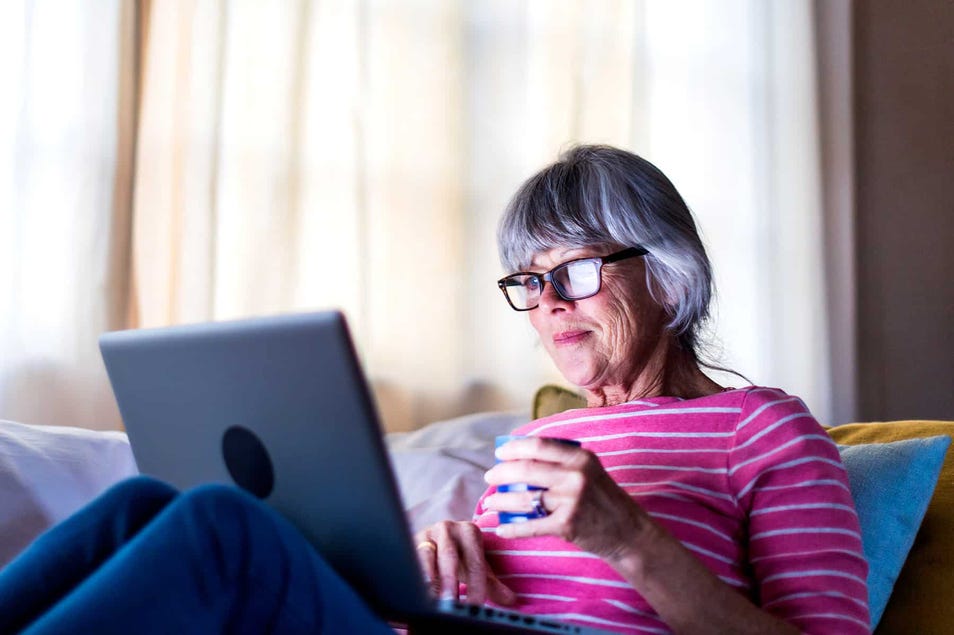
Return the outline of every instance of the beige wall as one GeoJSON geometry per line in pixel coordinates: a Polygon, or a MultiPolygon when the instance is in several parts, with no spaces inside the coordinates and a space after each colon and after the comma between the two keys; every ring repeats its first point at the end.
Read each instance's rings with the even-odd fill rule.
{"type": "Polygon", "coordinates": [[[853,18],[855,113],[855,183],[858,296],[859,413],[862,419],[933,418],[954,419],[954,0],[861,0],[854,3],[853,18]]]}

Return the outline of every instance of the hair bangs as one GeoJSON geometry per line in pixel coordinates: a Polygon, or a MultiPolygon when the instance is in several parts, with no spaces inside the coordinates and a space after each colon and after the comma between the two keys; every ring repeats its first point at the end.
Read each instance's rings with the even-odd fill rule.
{"type": "Polygon", "coordinates": [[[557,247],[583,247],[601,243],[622,243],[604,221],[606,216],[602,211],[604,201],[598,184],[587,183],[588,179],[566,173],[577,167],[564,164],[559,164],[531,178],[513,197],[502,219],[498,232],[498,243],[502,265],[511,272],[528,268],[535,254],[557,247]]]}

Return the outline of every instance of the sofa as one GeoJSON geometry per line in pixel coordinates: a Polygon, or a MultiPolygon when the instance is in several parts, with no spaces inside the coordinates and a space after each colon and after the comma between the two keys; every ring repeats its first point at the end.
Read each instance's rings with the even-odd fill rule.
{"type": "MultiPolygon", "coordinates": [[[[864,545],[871,564],[869,585],[877,634],[954,633],[954,607],[950,582],[954,574],[954,452],[946,453],[954,432],[954,421],[897,421],[842,425],[827,429],[843,455],[861,521],[864,545]]],[[[0,568],[42,531],[59,521],[117,481],[138,472],[125,434],[0,421],[0,568]]],[[[580,396],[559,386],[545,386],[536,393],[530,411],[478,413],[432,424],[412,432],[388,434],[385,440],[411,528],[416,530],[440,519],[467,519],[484,487],[483,473],[493,465],[494,438],[534,418],[583,405],[580,396]]]]}

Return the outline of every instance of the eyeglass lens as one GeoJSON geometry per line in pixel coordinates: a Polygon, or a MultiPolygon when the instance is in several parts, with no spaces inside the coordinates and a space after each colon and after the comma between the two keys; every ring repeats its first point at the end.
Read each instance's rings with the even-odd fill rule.
{"type": "Polygon", "coordinates": [[[561,297],[567,300],[581,299],[595,294],[600,288],[600,262],[594,258],[569,262],[557,267],[549,273],[541,276],[525,275],[517,275],[509,278],[505,287],[508,297],[517,309],[526,309],[538,305],[543,286],[540,279],[546,277],[561,297]]]}
{"type": "Polygon", "coordinates": [[[516,273],[499,280],[498,284],[513,308],[519,311],[529,310],[538,306],[542,291],[547,282],[551,283],[559,296],[568,301],[579,300],[598,294],[601,286],[601,265],[648,254],[648,250],[640,245],[636,245],[603,257],[577,259],[559,265],[549,272],[541,274],[516,273]]]}

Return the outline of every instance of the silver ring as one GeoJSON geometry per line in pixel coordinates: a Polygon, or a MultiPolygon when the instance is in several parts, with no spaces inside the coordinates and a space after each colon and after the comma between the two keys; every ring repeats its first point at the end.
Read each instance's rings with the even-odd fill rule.
{"type": "Polygon", "coordinates": [[[531,511],[534,516],[540,518],[548,516],[549,512],[542,501],[545,490],[543,489],[534,490],[531,500],[532,509],[531,511]]]}

